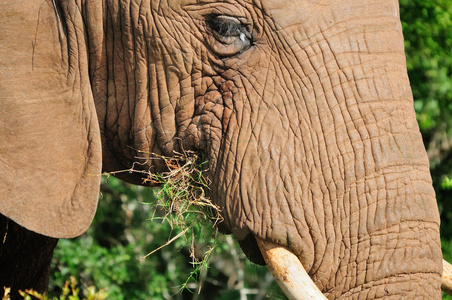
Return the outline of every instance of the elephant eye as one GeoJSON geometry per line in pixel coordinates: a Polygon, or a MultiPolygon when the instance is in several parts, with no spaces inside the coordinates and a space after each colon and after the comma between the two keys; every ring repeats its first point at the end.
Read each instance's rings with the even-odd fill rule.
{"type": "Polygon", "coordinates": [[[220,56],[225,57],[236,55],[248,49],[253,43],[252,36],[248,27],[248,26],[235,17],[223,15],[210,15],[206,17],[206,25],[214,39],[208,39],[212,49],[220,56]]]}

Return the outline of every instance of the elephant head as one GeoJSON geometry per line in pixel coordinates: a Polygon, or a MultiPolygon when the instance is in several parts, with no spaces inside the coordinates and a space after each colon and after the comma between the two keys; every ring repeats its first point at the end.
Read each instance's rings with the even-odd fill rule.
{"type": "MultiPolygon", "coordinates": [[[[82,233],[89,225],[95,210],[101,170],[116,171],[138,167],[147,172],[164,172],[166,166],[160,161],[151,159],[151,153],[168,156],[184,149],[205,154],[209,161],[210,197],[221,209],[224,221],[220,226],[222,231],[233,234],[251,261],[264,263],[255,238],[285,247],[298,257],[314,282],[329,299],[357,297],[378,298],[395,296],[440,298],[441,253],[439,234],[439,217],[429,171],[428,161],[416,121],[405,63],[404,49],[397,0],[370,1],[236,0],[103,1],[57,0],[40,3],[2,3],[0,22],[2,45],[0,52],[0,136],[1,213],[31,231],[57,238],[73,237],[82,233]]],[[[118,177],[139,185],[143,180],[141,173],[118,173],[118,177]]]]}

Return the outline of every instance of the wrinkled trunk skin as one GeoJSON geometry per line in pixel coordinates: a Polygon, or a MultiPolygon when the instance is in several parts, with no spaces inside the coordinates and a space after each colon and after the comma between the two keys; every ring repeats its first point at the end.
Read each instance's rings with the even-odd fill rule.
{"type": "MultiPolygon", "coordinates": [[[[307,32],[288,28],[283,42],[294,46],[286,57],[286,64],[282,66],[269,57],[256,59],[271,62],[255,73],[266,73],[266,78],[280,78],[291,81],[292,88],[277,80],[272,84],[267,80],[263,90],[262,102],[238,108],[236,116],[246,116],[247,120],[237,117],[236,124],[228,126],[239,132],[227,132],[224,153],[235,153],[234,158],[226,157],[218,162],[216,177],[214,182],[223,182],[214,198],[221,199],[221,206],[227,208],[226,215],[235,217],[228,222],[232,232],[239,238],[249,229],[253,235],[266,237],[277,243],[288,246],[298,254],[317,285],[332,298],[363,296],[380,298],[403,294],[408,298],[422,297],[429,298],[439,297],[440,250],[438,213],[427,160],[413,111],[412,98],[407,77],[400,24],[397,18],[397,2],[387,4],[345,4],[326,15],[301,21],[307,32]],[[264,97],[268,89],[272,97],[264,97]],[[247,129],[241,124],[249,124],[247,129]]],[[[291,19],[285,14],[280,16],[275,13],[274,19],[283,22],[291,19]]],[[[315,14],[316,7],[306,8],[306,15],[315,14]]],[[[285,46],[276,44],[273,49],[285,46]]]]}
{"type": "MultiPolygon", "coordinates": [[[[227,225],[238,239],[244,238],[247,232],[287,246],[297,253],[315,282],[330,298],[363,296],[376,299],[404,294],[407,298],[439,298],[439,275],[441,271],[441,254],[438,230],[439,219],[429,173],[428,162],[414,115],[411,93],[407,77],[400,24],[397,18],[397,3],[388,1],[388,5],[347,3],[320,16],[316,15],[317,6],[305,7],[306,20],[301,20],[304,31],[295,26],[287,12],[273,15],[275,22],[282,27],[292,25],[262,55],[255,55],[254,74],[265,74],[265,80],[242,81],[249,96],[255,90],[260,91],[234,107],[222,145],[220,156],[213,168],[215,172],[213,197],[226,209],[227,225]],[[289,53],[279,50],[293,44],[289,53]]],[[[237,94],[240,87],[231,87],[231,94],[237,94]]]]}
{"type": "MultiPolygon", "coordinates": [[[[440,299],[441,253],[439,235],[439,218],[427,160],[413,109],[412,97],[406,71],[403,40],[396,1],[295,1],[282,4],[278,1],[238,2],[190,5],[190,1],[117,2],[108,0],[104,15],[92,19],[103,20],[105,25],[88,25],[90,45],[104,45],[91,51],[90,66],[93,90],[103,138],[104,168],[111,171],[129,168],[138,160],[141,168],[162,171],[162,166],[148,159],[147,153],[171,155],[174,150],[190,149],[205,152],[209,157],[211,186],[210,197],[221,207],[225,220],[221,227],[236,237],[251,260],[262,262],[253,237],[258,236],[289,248],[297,254],[314,281],[329,298],[407,298],[440,299]],[[215,14],[245,15],[253,26],[256,45],[233,57],[223,58],[213,55],[207,46],[201,10],[214,8],[215,14]]],[[[127,173],[119,176],[129,181],[140,183],[139,175],[127,173]]]]}

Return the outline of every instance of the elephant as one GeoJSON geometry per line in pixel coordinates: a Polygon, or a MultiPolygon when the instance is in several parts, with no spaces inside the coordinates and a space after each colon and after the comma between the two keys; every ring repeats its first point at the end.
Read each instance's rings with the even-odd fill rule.
{"type": "Polygon", "coordinates": [[[287,0],[144,0],[22,0],[0,2],[0,220],[0,286],[12,287],[12,299],[18,298],[16,290],[30,288],[45,292],[48,281],[50,259],[58,239],[80,236],[89,226],[96,210],[101,173],[134,168],[142,172],[117,172],[116,176],[130,183],[143,184],[143,172],[161,173],[168,169],[162,160],[152,159],[152,154],[169,157],[185,149],[202,154],[208,159],[209,197],[221,210],[223,220],[218,226],[222,232],[233,235],[248,258],[256,264],[271,264],[262,242],[289,250],[303,267],[315,286],[329,299],[421,298],[438,300],[441,296],[442,257],[439,231],[440,221],[427,158],[413,107],[413,100],[406,68],[403,39],[397,1],[287,0]]]}

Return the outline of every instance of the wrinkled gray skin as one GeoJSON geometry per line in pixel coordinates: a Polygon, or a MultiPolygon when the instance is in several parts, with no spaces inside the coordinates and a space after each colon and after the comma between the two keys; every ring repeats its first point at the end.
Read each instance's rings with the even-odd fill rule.
{"type": "MultiPolygon", "coordinates": [[[[416,121],[406,69],[398,5],[396,0],[373,1],[243,0],[218,2],[209,0],[129,1],[107,0],[57,0],[40,2],[26,1],[0,4],[0,137],[1,213],[29,230],[55,238],[77,236],[87,229],[95,211],[101,163],[105,171],[123,170],[132,167],[159,172],[166,171],[162,162],[148,159],[151,152],[168,156],[182,149],[205,153],[209,161],[210,197],[221,209],[225,219],[222,230],[233,234],[252,261],[261,262],[254,235],[287,247],[297,255],[316,284],[331,299],[412,298],[433,299],[440,298],[441,255],[439,233],[439,218],[426,155],[416,121]]],[[[132,183],[142,183],[140,174],[126,173],[118,176],[132,183]]]]}

